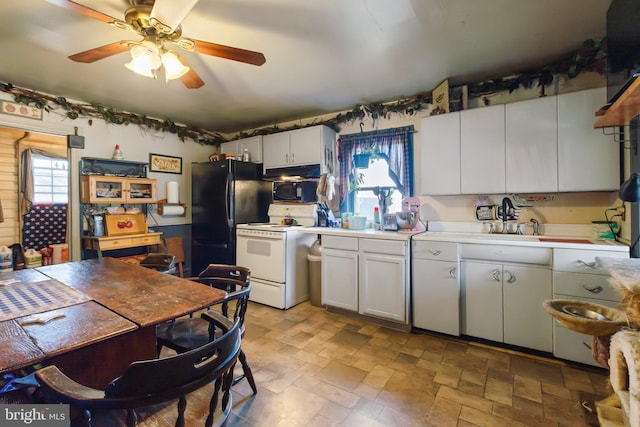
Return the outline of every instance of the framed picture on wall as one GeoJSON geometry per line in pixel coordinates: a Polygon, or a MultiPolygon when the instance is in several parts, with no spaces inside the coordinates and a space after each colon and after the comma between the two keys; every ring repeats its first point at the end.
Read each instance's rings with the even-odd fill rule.
{"type": "Polygon", "coordinates": [[[178,157],[168,156],[159,154],[149,153],[149,170],[152,172],[158,172],[167,173],[182,174],[182,158],[178,157]]]}

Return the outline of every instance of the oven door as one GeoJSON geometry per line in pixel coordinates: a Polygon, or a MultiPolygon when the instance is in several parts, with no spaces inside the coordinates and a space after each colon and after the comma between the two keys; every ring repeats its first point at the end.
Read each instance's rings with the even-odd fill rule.
{"type": "Polygon", "coordinates": [[[280,232],[266,231],[247,229],[237,229],[236,256],[236,264],[249,268],[251,272],[251,279],[257,279],[279,283],[285,283],[285,266],[286,232],[280,232]]]}

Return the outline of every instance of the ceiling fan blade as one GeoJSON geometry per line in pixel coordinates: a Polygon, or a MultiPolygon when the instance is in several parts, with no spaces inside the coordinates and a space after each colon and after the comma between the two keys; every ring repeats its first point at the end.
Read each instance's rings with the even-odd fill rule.
{"type": "Polygon", "coordinates": [[[203,86],[204,82],[196,72],[187,62],[181,55],[177,55],[178,58],[183,65],[189,67],[189,71],[187,73],[180,77],[181,80],[186,87],[190,89],[195,89],[203,86]]]}
{"type": "Polygon", "coordinates": [[[106,23],[113,23],[116,19],[108,15],[102,13],[90,8],[77,3],[70,0],[45,0],[48,2],[67,9],[106,23]]]}
{"type": "Polygon", "coordinates": [[[69,56],[70,59],[77,62],[87,63],[91,63],[101,59],[103,59],[113,55],[127,51],[130,47],[126,42],[120,41],[82,52],[69,56]]]}
{"type": "Polygon", "coordinates": [[[169,34],[173,32],[192,9],[199,0],[156,0],[150,14],[151,21],[155,20],[154,25],[159,31],[169,34]]]}
{"type": "Polygon", "coordinates": [[[224,58],[258,66],[262,65],[267,61],[262,53],[227,46],[198,40],[192,40],[195,44],[195,51],[199,53],[224,58]]]}

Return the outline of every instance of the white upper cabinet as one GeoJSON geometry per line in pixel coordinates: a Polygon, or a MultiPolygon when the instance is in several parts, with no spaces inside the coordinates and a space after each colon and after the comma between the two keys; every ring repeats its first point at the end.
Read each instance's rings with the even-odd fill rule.
{"type": "Polygon", "coordinates": [[[288,132],[282,132],[266,135],[263,138],[263,166],[265,169],[269,167],[283,167],[290,166],[290,136],[288,132]]]}
{"type": "Polygon", "coordinates": [[[558,192],[558,163],[557,96],[549,96],[530,100],[506,104],[506,189],[508,193],[547,192],[558,192]]]}
{"type": "Polygon", "coordinates": [[[443,195],[460,194],[460,112],[449,113],[422,118],[420,135],[421,147],[421,180],[420,195],[443,195]]]}
{"type": "Polygon", "coordinates": [[[241,156],[246,148],[249,151],[250,161],[254,163],[262,163],[262,136],[256,136],[228,142],[220,144],[220,152],[223,154],[233,154],[241,156]]]}
{"type": "Polygon", "coordinates": [[[559,191],[563,192],[576,191],[595,191],[618,190],[620,185],[620,168],[619,147],[610,135],[604,135],[603,129],[593,129],[594,112],[606,103],[606,88],[601,88],[558,95],[558,179],[559,191]]]}
{"type": "Polygon", "coordinates": [[[421,125],[421,195],[489,194],[593,191],[616,191],[620,184],[619,147],[610,136],[603,135],[602,130],[593,128],[594,113],[606,100],[605,88],[594,89],[475,109],[423,118],[421,125]]]}
{"type": "Polygon", "coordinates": [[[461,194],[497,194],[504,193],[506,188],[505,175],[505,105],[499,105],[462,111],[460,118],[460,142],[461,194]]]}
{"type": "Polygon", "coordinates": [[[275,168],[320,164],[322,173],[338,174],[335,136],[335,132],[326,126],[320,125],[267,135],[263,136],[263,164],[264,170],[275,168]]]}

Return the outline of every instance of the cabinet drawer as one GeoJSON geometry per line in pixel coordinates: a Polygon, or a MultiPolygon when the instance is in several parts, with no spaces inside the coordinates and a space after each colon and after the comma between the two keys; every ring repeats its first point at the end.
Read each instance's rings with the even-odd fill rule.
{"type": "Polygon", "coordinates": [[[531,264],[544,265],[551,265],[552,261],[552,248],[547,248],[501,245],[490,245],[462,244],[460,247],[460,254],[462,259],[470,259],[485,260],[503,262],[510,262],[531,264]]]}
{"type": "Polygon", "coordinates": [[[323,235],[322,238],[322,246],[325,248],[329,248],[346,250],[357,251],[358,249],[358,239],[354,237],[343,237],[339,236],[323,235]]]}
{"type": "Polygon", "coordinates": [[[624,252],[618,252],[595,250],[563,249],[554,249],[553,271],[560,271],[595,274],[608,275],[606,271],[598,265],[594,258],[598,257],[628,258],[628,253],[624,252]]]}
{"type": "MultiPolygon", "coordinates": [[[[554,299],[556,294],[570,297],[574,297],[603,300],[618,302],[621,300],[621,294],[611,286],[608,280],[608,276],[597,274],[573,273],[559,271],[554,273],[553,277],[554,289],[554,299]]],[[[557,297],[563,299],[563,297],[557,297]]]]}
{"type": "Polygon", "coordinates": [[[132,246],[132,242],[130,238],[124,238],[113,240],[104,240],[99,242],[99,246],[101,250],[105,250],[123,248],[127,248],[132,246]]]}
{"type": "Polygon", "coordinates": [[[602,367],[593,359],[591,348],[592,344],[592,336],[579,333],[556,324],[554,331],[554,349],[553,354],[556,357],[594,366],[602,367]]]}
{"type": "Polygon", "coordinates": [[[458,244],[451,242],[423,241],[413,241],[412,256],[417,259],[421,259],[445,261],[451,261],[458,262],[458,244]]]}
{"type": "Polygon", "coordinates": [[[406,253],[406,248],[407,244],[405,241],[374,239],[361,238],[359,244],[360,249],[362,252],[394,255],[404,256],[406,253]]]}

